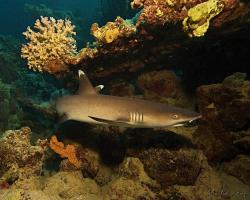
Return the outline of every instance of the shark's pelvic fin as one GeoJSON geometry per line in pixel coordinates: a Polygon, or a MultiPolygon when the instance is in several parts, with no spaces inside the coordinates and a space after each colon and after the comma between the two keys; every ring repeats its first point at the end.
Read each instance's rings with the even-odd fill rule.
{"type": "Polygon", "coordinates": [[[99,85],[95,87],[96,92],[99,93],[104,87],[104,85],[99,85]]]}
{"type": "Polygon", "coordinates": [[[98,122],[105,123],[111,125],[119,126],[128,125],[129,123],[130,122],[125,119],[122,119],[112,120],[99,118],[91,116],[88,117],[98,122]]]}
{"type": "Polygon", "coordinates": [[[85,73],[81,70],[78,71],[79,77],[79,85],[78,94],[80,95],[84,94],[83,95],[89,94],[90,95],[95,95],[99,94],[97,93],[95,88],[92,85],[85,73]]]}

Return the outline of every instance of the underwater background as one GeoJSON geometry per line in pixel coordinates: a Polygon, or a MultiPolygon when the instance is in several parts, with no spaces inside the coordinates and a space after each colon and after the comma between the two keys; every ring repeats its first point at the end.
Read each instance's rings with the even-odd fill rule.
{"type": "Polygon", "coordinates": [[[245,0],[75,0],[18,0],[14,1],[0,0],[0,150],[0,200],[165,200],[250,200],[250,68],[249,64],[250,52],[250,3],[245,0]],[[126,128],[111,124],[106,126],[70,120],[62,123],[56,108],[56,101],[64,96],[76,94],[79,84],[78,69],[84,71],[94,86],[105,85],[100,94],[147,100],[181,108],[202,114],[202,118],[184,126],[170,126],[162,128],[126,128]]]}

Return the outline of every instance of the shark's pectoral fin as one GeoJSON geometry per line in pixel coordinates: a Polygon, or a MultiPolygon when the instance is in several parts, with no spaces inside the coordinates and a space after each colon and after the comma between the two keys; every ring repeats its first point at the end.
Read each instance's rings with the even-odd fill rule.
{"type": "Polygon", "coordinates": [[[87,94],[92,95],[96,95],[99,93],[97,93],[95,88],[94,88],[86,75],[83,71],[79,70],[78,72],[79,76],[79,84],[78,95],[85,95],[87,94]]]}
{"type": "Polygon", "coordinates": [[[125,126],[126,124],[126,127],[129,123],[129,121],[125,119],[110,120],[108,119],[99,118],[91,116],[88,117],[98,122],[105,123],[110,125],[121,126],[125,126]]]}

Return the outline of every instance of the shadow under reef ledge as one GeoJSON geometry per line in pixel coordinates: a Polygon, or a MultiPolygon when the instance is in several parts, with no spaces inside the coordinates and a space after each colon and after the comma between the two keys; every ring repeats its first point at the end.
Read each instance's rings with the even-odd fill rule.
{"type": "Polygon", "coordinates": [[[202,84],[209,84],[222,81],[224,77],[238,71],[249,72],[248,67],[242,63],[248,63],[249,51],[249,45],[244,45],[250,41],[249,32],[249,4],[245,4],[234,9],[219,25],[220,16],[211,21],[211,26],[204,37],[196,38],[188,38],[185,33],[181,30],[181,25],[179,22],[173,23],[166,23],[165,25],[153,24],[148,25],[147,23],[141,25],[142,30],[130,37],[119,38],[111,43],[96,45],[97,53],[90,57],[85,57],[75,65],[72,65],[70,69],[74,72],[79,69],[83,69],[94,83],[108,85],[110,79],[123,79],[128,81],[138,76],[143,73],[154,70],[161,70],[165,68],[182,71],[182,77],[188,89],[194,91],[196,87],[202,84]],[[196,77],[196,80],[191,80],[191,77],[196,77]]]}

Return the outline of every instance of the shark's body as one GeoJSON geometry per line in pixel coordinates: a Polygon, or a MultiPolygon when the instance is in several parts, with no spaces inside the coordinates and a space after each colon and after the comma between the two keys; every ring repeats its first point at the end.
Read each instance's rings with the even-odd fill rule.
{"type": "MultiPolygon", "coordinates": [[[[126,127],[143,128],[158,128],[181,125],[187,122],[190,122],[201,117],[199,113],[176,107],[154,102],[138,99],[105,95],[99,94],[89,81],[86,75],[81,71],[79,71],[79,75],[80,83],[78,95],[68,96],[64,97],[57,102],[57,112],[61,115],[65,115],[65,120],[75,120],[89,123],[114,125],[126,127]]],[[[98,86],[99,89],[102,89],[102,86],[98,86]]]]}

